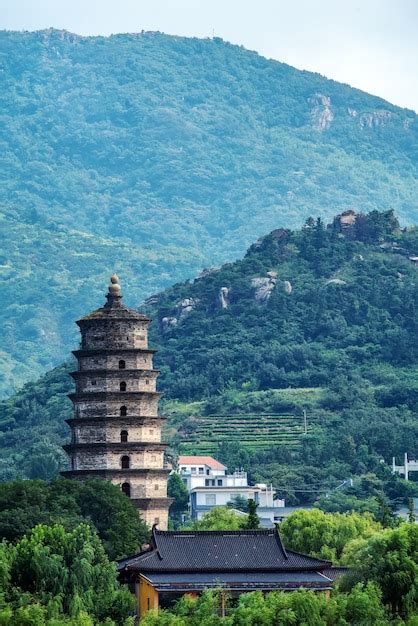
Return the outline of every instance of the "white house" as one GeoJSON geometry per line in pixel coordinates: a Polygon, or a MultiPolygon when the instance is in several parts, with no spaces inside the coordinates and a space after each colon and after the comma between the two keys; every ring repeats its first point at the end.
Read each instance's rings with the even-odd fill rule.
{"type": "Polygon", "coordinates": [[[192,519],[200,519],[206,513],[216,506],[224,506],[236,497],[240,496],[246,499],[253,499],[258,505],[257,513],[263,526],[272,526],[281,519],[279,509],[285,506],[284,500],[275,500],[273,488],[264,484],[248,485],[247,473],[242,470],[236,470],[230,474],[226,473],[228,468],[210,456],[180,456],[178,462],[178,470],[190,493],[190,511],[192,519]]]}

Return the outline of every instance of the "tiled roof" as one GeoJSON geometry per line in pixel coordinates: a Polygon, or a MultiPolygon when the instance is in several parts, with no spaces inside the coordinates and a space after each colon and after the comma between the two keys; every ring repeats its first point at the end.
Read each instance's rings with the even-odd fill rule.
{"type": "Polygon", "coordinates": [[[211,456],[186,456],[182,455],[184,456],[179,456],[178,465],[206,465],[212,469],[219,470],[225,470],[228,468],[222,464],[211,456]]]}
{"type": "Polygon", "coordinates": [[[321,560],[291,551],[286,551],[276,529],[245,531],[186,531],[182,532],[168,531],[160,531],[153,529],[152,549],[119,562],[118,570],[134,570],[140,573],[153,572],[186,572],[276,571],[321,570],[331,566],[329,562],[321,560]]]}
{"type": "Polygon", "coordinates": [[[99,319],[108,319],[112,320],[119,319],[132,319],[144,321],[149,321],[149,318],[143,314],[122,304],[118,306],[104,306],[81,318],[81,319],[76,323],[99,319]]]}
{"type": "Polygon", "coordinates": [[[332,567],[325,568],[322,573],[327,576],[330,580],[334,581],[336,580],[350,571],[348,567],[344,566],[330,566],[332,567]]]}

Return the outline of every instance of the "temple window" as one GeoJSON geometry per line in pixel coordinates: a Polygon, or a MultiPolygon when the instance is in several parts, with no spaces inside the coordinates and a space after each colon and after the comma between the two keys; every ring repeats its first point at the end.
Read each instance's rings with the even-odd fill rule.
{"type": "Polygon", "coordinates": [[[120,409],[120,415],[122,416],[126,416],[127,414],[127,407],[125,406],[121,406],[120,409]]]}
{"type": "Polygon", "coordinates": [[[127,385],[126,382],[122,381],[121,383],[120,381],[120,391],[125,392],[126,390],[127,385]]]}
{"type": "Polygon", "coordinates": [[[121,459],[121,465],[122,469],[126,469],[130,468],[130,460],[129,456],[122,456],[121,459]]]}
{"type": "Polygon", "coordinates": [[[129,483],[126,482],[121,485],[122,492],[127,496],[130,497],[131,495],[131,488],[129,483]]]}
{"type": "Polygon", "coordinates": [[[128,431],[124,430],[123,429],[120,433],[120,440],[123,444],[124,443],[128,442],[128,431]]]}
{"type": "Polygon", "coordinates": [[[125,369],[126,367],[126,362],[123,360],[119,360],[119,369],[125,369]]]}

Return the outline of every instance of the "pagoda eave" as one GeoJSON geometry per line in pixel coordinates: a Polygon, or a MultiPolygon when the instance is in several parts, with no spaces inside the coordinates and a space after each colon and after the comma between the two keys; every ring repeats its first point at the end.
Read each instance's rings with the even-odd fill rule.
{"type": "Polygon", "coordinates": [[[152,396],[155,398],[161,398],[163,394],[161,392],[145,391],[128,391],[124,392],[118,391],[109,391],[99,392],[93,391],[95,392],[74,392],[66,395],[73,402],[78,400],[82,401],[95,400],[107,400],[111,401],[113,400],[121,402],[125,400],[134,399],[152,396]]]}
{"type": "Polygon", "coordinates": [[[110,479],[116,476],[121,476],[126,477],[145,476],[150,474],[156,476],[167,476],[172,471],[171,468],[114,468],[116,469],[109,468],[97,469],[65,470],[61,472],[61,476],[69,478],[93,478],[110,479]]]}
{"type": "Polygon", "coordinates": [[[159,498],[131,498],[131,502],[138,508],[145,510],[149,508],[155,508],[160,506],[164,506],[168,507],[174,502],[174,498],[164,497],[159,498]]]}
{"type": "Polygon", "coordinates": [[[128,425],[145,424],[149,422],[158,422],[167,420],[167,417],[163,416],[147,416],[131,415],[129,416],[97,416],[75,417],[68,418],[64,421],[69,425],[107,425],[105,424],[114,425],[128,425]]]}
{"type": "Polygon", "coordinates": [[[154,354],[158,351],[156,349],[146,348],[131,348],[127,347],[109,348],[103,347],[105,348],[85,349],[80,349],[71,352],[76,358],[81,357],[87,356],[104,355],[120,355],[124,353],[136,354],[140,353],[145,354],[154,354]]]}
{"type": "Polygon", "coordinates": [[[139,373],[141,375],[137,378],[145,377],[144,374],[148,374],[148,377],[152,377],[156,378],[160,374],[160,370],[154,369],[126,369],[120,370],[96,369],[91,369],[77,370],[69,373],[70,376],[75,380],[86,377],[89,377],[93,375],[105,375],[108,379],[119,378],[125,373],[129,376],[130,375],[139,373]]]}
{"type": "Polygon", "coordinates": [[[128,451],[141,451],[145,450],[154,451],[164,451],[168,446],[168,444],[160,442],[94,442],[90,443],[75,443],[65,444],[61,447],[68,453],[79,451],[93,450],[106,452],[107,451],[121,452],[128,451]]]}

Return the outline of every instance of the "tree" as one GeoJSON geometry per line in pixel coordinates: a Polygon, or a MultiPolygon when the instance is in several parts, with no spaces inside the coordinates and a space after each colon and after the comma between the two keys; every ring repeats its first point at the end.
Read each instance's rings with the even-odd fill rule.
{"type": "Polygon", "coordinates": [[[258,529],[260,526],[260,522],[259,518],[257,514],[257,506],[258,506],[254,500],[250,498],[248,501],[248,516],[242,528],[249,529],[258,529]]]}
{"type": "Polygon", "coordinates": [[[347,554],[347,559],[357,570],[362,581],[376,583],[382,591],[384,604],[388,604],[393,612],[398,612],[405,616],[413,612],[418,607],[418,524],[402,524],[399,528],[389,529],[358,542],[352,545],[347,554]]]}
{"type": "Polygon", "coordinates": [[[177,520],[180,520],[182,515],[188,510],[189,497],[189,493],[186,486],[181,477],[177,472],[174,472],[169,475],[167,491],[169,497],[174,498],[174,502],[171,504],[169,512],[171,517],[177,520]]]}
{"type": "Polygon", "coordinates": [[[371,515],[354,513],[345,514],[335,513],[325,513],[317,509],[310,510],[300,510],[293,513],[281,523],[280,529],[285,545],[290,549],[339,562],[343,559],[345,549],[351,541],[360,537],[368,538],[381,530],[380,524],[374,521],[371,515]]]}
{"type": "Polygon", "coordinates": [[[107,481],[95,480],[80,482],[63,479],[57,479],[49,483],[38,480],[15,481],[0,484],[0,538],[16,541],[38,524],[62,523],[68,531],[82,521],[87,521],[96,528],[108,554],[112,559],[121,558],[138,550],[141,544],[148,542],[149,530],[138,514],[137,510],[129,499],[114,485],[107,481]]]}
{"type": "Polygon", "coordinates": [[[204,515],[201,520],[194,522],[193,529],[198,530],[238,530],[243,528],[247,519],[246,515],[239,516],[230,509],[221,507],[215,507],[204,515]]]}
{"type": "MultiPolygon", "coordinates": [[[[61,524],[51,526],[39,525],[18,541],[16,545],[3,544],[3,552],[0,556],[0,563],[7,562],[8,574],[3,589],[9,612],[16,612],[22,624],[27,623],[42,624],[43,614],[57,618],[61,615],[77,618],[85,613],[89,614],[99,622],[106,619],[114,620],[115,624],[123,624],[133,609],[133,599],[128,589],[119,587],[115,565],[110,562],[96,533],[86,524],[80,524],[68,533],[61,524]],[[24,621],[22,612],[38,612],[38,621],[24,621]]],[[[13,624],[20,623],[15,615],[13,624]]]]}
{"type": "Polygon", "coordinates": [[[239,494],[235,495],[230,501],[227,502],[226,506],[229,508],[237,510],[244,512],[247,512],[248,508],[248,501],[246,498],[239,494]]]}
{"type": "Polygon", "coordinates": [[[363,626],[387,626],[389,623],[388,616],[382,601],[382,593],[379,587],[375,584],[370,582],[365,585],[361,584],[357,584],[349,594],[342,594],[336,598],[341,612],[349,624],[360,624],[363,626]]]}

